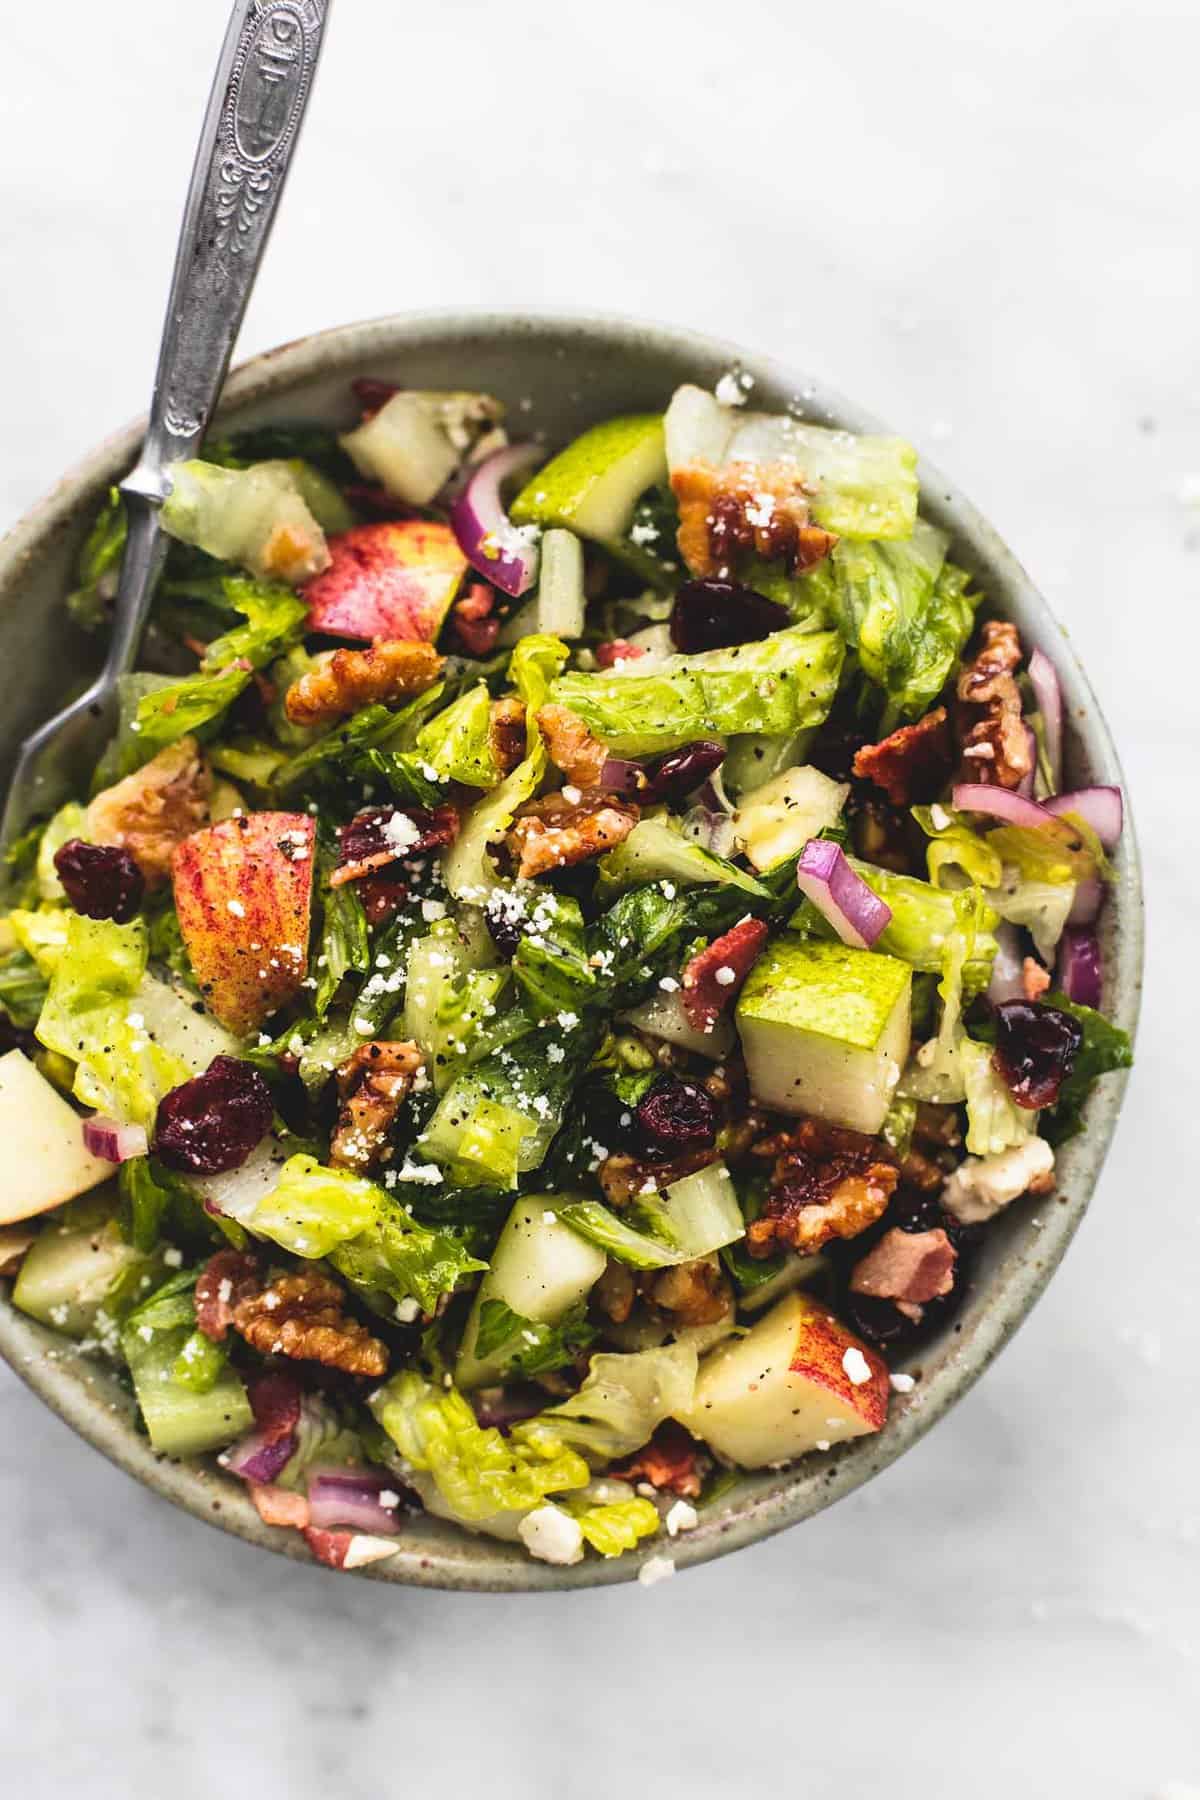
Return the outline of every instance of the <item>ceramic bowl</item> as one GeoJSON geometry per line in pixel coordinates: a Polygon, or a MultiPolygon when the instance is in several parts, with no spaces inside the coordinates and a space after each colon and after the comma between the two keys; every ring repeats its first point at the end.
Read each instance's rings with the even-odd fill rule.
{"type": "MultiPolygon", "coordinates": [[[[234,427],[293,419],[348,426],[355,419],[349,378],[369,373],[413,387],[483,389],[502,397],[518,430],[543,434],[556,445],[607,414],[662,407],[681,381],[711,386],[733,366],[753,376],[753,404],[777,410],[797,401],[808,418],[858,430],[882,430],[878,422],[810,377],[729,344],[665,327],[603,317],[470,314],[390,318],[340,327],[265,353],[237,370],[228,381],[219,424],[234,427]]],[[[1123,1079],[1109,1075],[1092,1095],[1084,1131],[1060,1153],[1060,1193],[1050,1201],[1016,1203],[990,1228],[971,1295],[951,1327],[909,1363],[920,1379],[908,1396],[895,1395],[885,1430],[780,1470],[746,1474],[703,1513],[699,1527],[670,1546],[680,1568],[741,1548],[818,1512],[869,1479],[917,1442],[981,1375],[1037,1301],[1077,1228],[1096,1184],[1121,1103],[1123,1079]]],[[[64,606],[78,548],[103,494],[132,465],[143,428],[136,423],[110,439],[64,479],[0,544],[0,665],[10,673],[0,729],[0,771],[7,774],[18,741],[61,703],[96,654],[96,645],[73,629],[64,606]]],[[[127,1397],[110,1375],[11,1307],[5,1283],[0,1304],[0,1349],[17,1373],[85,1439],[143,1484],[196,1516],[263,1547],[308,1561],[300,1535],[263,1525],[240,1484],[210,1466],[173,1463],[156,1457],[135,1425],[127,1397]]],[[[1066,786],[1123,779],[1108,731],[1070,642],[1014,556],[972,505],[937,470],[922,467],[922,510],[953,535],[953,556],[975,573],[994,610],[1017,621],[1026,648],[1041,646],[1060,671],[1066,708],[1066,786]]],[[[630,1579],[640,1567],[637,1554],[560,1569],[531,1561],[522,1550],[425,1518],[406,1526],[398,1554],[366,1571],[373,1580],[486,1591],[565,1589],[630,1579]]],[[[1103,926],[1107,1012],[1131,1032],[1137,1015],[1142,954],[1142,910],[1135,838],[1127,822],[1103,926]]]]}

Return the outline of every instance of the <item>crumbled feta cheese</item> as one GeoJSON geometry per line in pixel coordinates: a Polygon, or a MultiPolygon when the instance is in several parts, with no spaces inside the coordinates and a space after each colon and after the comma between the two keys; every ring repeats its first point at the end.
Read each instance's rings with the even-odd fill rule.
{"type": "Polygon", "coordinates": [[[361,1567],[396,1554],[400,1547],[394,1540],[363,1534],[355,1534],[347,1547],[343,1565],[346,1570],[361,1567]]]}
{"type": "Polygon", "coordinates": [[[421,833],[420,829],[410,817],[402,812],[396,812],[385,821],[382,828],[382,835],[389,848],[401,852],[411,849],[420,841],[421,833]]]}
{"type": "Polygon", "coordinates": [[[410,1295],[397,1302],[395,1309],[395,1316],[398,1322],[407,1324],[415,1322],[420,1315],[421,1309],[417,1300],[410,1295]]]}
{"type": "Polygon", "coordinates": [[[245,918],[245,907],[243,903],[235,898],[232,898],[227,901],[227,911],[233,916],[239,918],[245,918]]]}
{"type": "Polygon", "coordinates": [[[910,1393],[916,1385],[914,1376],[903,1372],[895,1372],[890,1375],[890,1384],[892,1391],[902,1394],[910,1393]]]}
{"type": "Polygon", "coordinates": [[[669,976],[665,976],[660,979],[658,986],[662,991],[670,993],[678,991],[680,985],[677,979],[669,976]]]}
{"type": "Polygon", "coordinates": [[[715,980],[718,985],[724,987],[732,986],[736,980],[736,971],[728,965],[722,965],[715,970],[715,980]]]}
{"type": "Polygon", "coordinates": [[[649,1557],[638,1571],[638,1581],[643,1586],[650,1587],[672,1576],[675,1572],[675,1564],[672,1558],[660,1555],[649,1557]]]}
{"type": "Polygon", "coordinates": [[[863,1353],[854,1345],[846,1350],[842,1359],[842,1367],[852,1385],[862,1385],[871,1379],[872,1375],[871,1367],[863,1353]]]}
{"type": "Polygon", "coordinates": [[[435,899],[426,898],[421,901],[422,918],[427,922],[433,922],[444,918],[446,914],[446,907],[444,903],[435,899]]]}
{"type": "Polygon", "coordinates": [[[182,1251],[173,1246],[163,1250],[163,1261],[165,1265],[174,1268],[181,1268],[183,1261],[182,1251]]]}
{"type": "Polygon", "coordinates": [[[699,1521],[697,1509],[684,1499],[678,1499],[666,1513],[664,1522],[669,1536],[674,1538],[678,1533],[689,1531],[695,1528],[699,1521]]]}
{"type": "Polygon", "coordinates": [[[379,1492],[378,1499],[381,1506],[388,1510],[395,1510],[400,1504],[400,1493],[390,1489],[384,1489],[379,1492]]]}
{"type": "Polygon", "coordinates": [[[395,1173],[396,1180],[431,1186],[443,1183],[442,1171],[433,1163],[417,1163],[406,1157],[402,1167],[395,1173]]]}
{"type": "Polygon", "coordinates": [[[561,791],[563,799],[571,806],[578,805],[582,799],[582,792],[578,787],[571,784],[564,784],[561,791]]]}
{"type": "Polygon", "coordinates": [[[1053,1149],[1043,1137],[1034,1136],[1003,1152],[980,1158],[970,1156],[952,1172],[943,1189],[942,1203],[962,1224],[984,1223],[1026,1191],[1034,1180],[1053,1174],[1055,1163],[1053,1149]]]}
{"type": "Polygon", "coordinates": [[[946,809],[939,803],[935,802],[930,809],[930,819],[936,830],[941,831],[946,830],[952,823],[950,815],[946,809]]]}
{"type": "Polygon", "coordinates": [[[723,374],[715,384],[714,395],[720,405],[731,407],[744,405],[752,382],[752,377],[741,371],[731,370],[723,374]]]}
{"type": "Polygon", "coordinates": [[[815,1442],[815,1447],[818,1451],[827,1452],[831,1447],[831,1440],[825,1439],[820,1439],[815,1442]]]}
{"type": "Polygon", "coordinates": [[[583,1558],[583,1535],[579,1522],[556,1505],[546,1504],[536,1508],[518,1522],[518,1534],[532,1556],[549,1563],[564,1566],[576,1563],[583,1558]]]}

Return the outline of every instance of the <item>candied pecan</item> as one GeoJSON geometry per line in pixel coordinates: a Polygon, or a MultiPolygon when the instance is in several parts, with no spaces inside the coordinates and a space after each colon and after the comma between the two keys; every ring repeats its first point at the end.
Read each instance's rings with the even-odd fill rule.
{"type": "Polygon", "coordinates": [[[285,711],[291,723],[307,727],[330,724],[370,704],[389,703],[422,693],[438,679],[445,661],[430,644],[405,640],[383,640],[362,649],[339,649],[320,654],[314,667],[291,684],[285,696],[285,711]]]}
{"type": "Polygon", "coordinates": [[[133,857],[149,885],[160,883],[169,873],[175,846],[208,821],[213,783],[211,772],[194,737],[186,736],[162,750],[139,770],[96,795],[87,809],[87,837],[91,843],[124,847],[133,857]]]}
{"type": "Polygon", "coordinates": [[[230,1248],[221,1250],[211,1257],[199,1275],[194,1292],[194,1303],[198,1330],[214,1342],[223,1342],[234,1319],[235,1309],[242,1301],[262,1290],[258,1261],[252,1256],[230,1248]]]}
{"type": "Polygon", "coordinates": [[[582,788],[598,785],[608,754],[606,746],[592,735],[582,720],[566,706],[550,703],[540,708],[536,717],[550,759],[571,781],[582,788]]]}
{"type": "Polygon", "coordinates": [[[590,796],[572,803],[559,793],[525,804],[507,835],[507,843],[518,861],[517,874],[520,879],[531,879],[552,870],[577,864],[610,851],[624,841],[636,824],[640,813],[635,804],[609,796],[590,796]]]}
{"type": "Polygon", "coordinates": [[[895,1227],[885,1233],[854,1269],[850,1283],[851,1291],[918,1307],[953,1290],[957,1252],[945,1230],[940,1227],[914,1234],[895,1227]]]}
{"type": "Polygon", "coordinates": [[[1021,697],[1014,673],[1023,656],[1016,626],[1008,621],[986,621],[982,628],[982,645],[973,660],[962,669],[957,682],[956,723],[963,761],[963,779],[1015,789],[1034,768],[1029,732],[1023,721],[1021,697]]]}
{"type": "Polygon", "coordinates": [[[492,702],[489,731],[489,742],[494,759],[502,774],[507,775],[522,761],[526,753],[526,727],[527,711],[523,702],[516,696],[508,696],[492,702]]]}
{"type": "Polygon", "coordinates": [[[604,1316],[614,1323],[623,1324],[630,1316],[636,1295],[636,1289],[633,1277],[628,1267],[610,1257],[593,1291],[595,1303],[604,1316]]]}
{"type": "Polygon", "coordinates": [[[330,884],[335,887],[375,874],[400,861],[452,843],[458,834],[460,820],[457,809],[449,804],[432,809],[417,806],[401,807],[389,804],[364,809],[338,830],[340,863],[330,876],[330,884]]]}
{"type": "Polygon", "coordinates": [[[263,1355],[280,1354],[300,1360],[308,1360],[352,1374],[378,1377],[385,1373],[389,1362],[386,1347],[368,1333],[362,1323],[344,1316],[344,1290],[334,1281],[313,1271],[278,1276],[264,1289],[247,1296],[235,1305],[232,1322],[236,1330],[263,1355]]]}
{"type": "Polygon", "coordinates": [[[721,470],[700,461],[677,468],[670,479],[679,507],[678,548],[687,567],[696,577],[727,576],[739,554],[754,555],[768,561],[782,560],[791,574],[803,573],[818,564],[836,544],[836,536],[810,522],[808,501],[809,491],[801,474],[783,465],[744,466],[735,463],[721,470]]]}
{"type": "Polygon", "coordinates": [[[855,753],[852,766],[854,775],[869,780],[884,790],[893,804],[900,806],[933,798],[946,782],[953,766],[954,749],[945,706],[938,706],[914,723],[902,726],[877,743],[864,745],[855,753]]]}
{"type": "Polygon", "coordinates": [[[882,1216],[900,1177],[888,1148],[878,1139],[806,1118],[798,1125],[755,1144],[754,1155],[775,1160],[763,1213],[747,1227],[747,1246],[751,1254],[762,1258],[784,1244],[804,1253],[813,1253],[833,1238],[854,1238],[882,1216]]]}
{"type": "Polygon", "coordinates": [[[657,1488],[664,1489],[684,1498],[697,1498],[702,1490],[701,1458],[702,1446],[676,1421],[668,1419],[659,1426],[648,1443],[623,1462],[613,1465],[607,1472],[612,1478],[631,1482],[644,1481],[657,1488]]]}
{"type": "Polygon", "coordinates": [[[360,1046],[337,1070],[337,1087],[341,1103],[338,1122],[330,1142],[330,1163],[334,1166],[364,1172],[391,1158],[390,1132],[396,1117],[423,1063],[420,1049],[414,1042],[377,1040],[360,1046]]]}
{"type": "Polygon", "coordinates": [[[1027,956],[1023,959],[1021,980],[1023,993],[1026,999],[1032,1002],[1037,1000],[1048,991],[1051,985],[1051,977],[1043,965],[1035,957],[1027,956]]]}
{"type": "Polygon", "coordinates": [[[668,1268],[654,1275],[649,1282],[649,1296],[655,1305],[672,1314],[677,1325],[682,1327],[712,1324],[726,1317],[733,1309],[732,1287],[722,1272],[718,1258],[704,1257],[668,1268]]]}
{"type": "Polygon", "coordinates": [[[746,917],[689,960],[683,972],[680,996],[684,1013],[694,1029],[711,1032],[722,1013],[733,1001],[765,946],[769,927],[761,920],[746,917]]]}

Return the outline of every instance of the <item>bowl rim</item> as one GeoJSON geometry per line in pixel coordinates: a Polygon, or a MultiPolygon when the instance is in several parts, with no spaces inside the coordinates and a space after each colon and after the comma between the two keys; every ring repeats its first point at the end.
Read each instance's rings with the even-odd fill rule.
{"type": "MultiPolygon", "coordinates": [[[[896,1406],[882,1435],[853,1441],[826,1459],[818,1482],[802,1458],[760,1497],[744,1498],[669,1544],[671,1559],[680,1568],[695,1566],[765,1538],[843,1498],[909,1450],[978,1380],[1042,1295],[1089,1206],[1121,1108],[1128,1077],[1111,1075],[1090,1102],[1073,1194],[1048,1209],[1032,1264],[1021,1263],[981,1308],[962,1349],[937,1368],[926,1386],[896,1406]]],[[[884,429],[872,414],[780,361],[719,337],[640,318],[587,310],[521,311],[460,309],[390,314],[326,328],[259,353],[236,367],[226,382],[217,418],[347,367],[469,336],[503,344],[541,338],[585,342],[751,372],[803,396],[805,412],[861,431],[884,429]]],[[[312,1565],[314,1560],[299,1534],[264,1525],[242,1489],[204,1464],[159,1459],[107,1394],[96,1366],[15,1309],[6,1294],[0,1298],[0,1352],[16,1373],[60,1418],[122,1470],[193,1516],[263,1548],[312,1565]]],[[[509,1544],[498,1558],[496,1544],[434,1521],[431,1535],[380,1563],[353,1571],[376,1581],[476,1592],[571,1590],[633,1579],[648,1558],[664,1553],[661,1541],[611,1561],[591,1558],[568,1569],[537,1562],[509,1544]]],[[[954,484],[921,456],[922,512],[950,525],[958,550],[988,566],[991,585],[1021,596],[1059,670],[1075,730],[1086,745],[1093,777],[1127,786],[1102,711],[1062,627],[1007,545],[954,484]]],[[[90,492],[111,481],[132,460],[145,429],[144,415],[112,433],[73,465],[0,539],[0,597],[9,593],[29,562],[90,492]]],[[[1144,908],[1140,860],[1131,808],[1127,803],[1116,885],[1121,942],[1113,959],[1111,1015],[1134,1037],[1138,1018],[1144,950],[1144,908]]]]}

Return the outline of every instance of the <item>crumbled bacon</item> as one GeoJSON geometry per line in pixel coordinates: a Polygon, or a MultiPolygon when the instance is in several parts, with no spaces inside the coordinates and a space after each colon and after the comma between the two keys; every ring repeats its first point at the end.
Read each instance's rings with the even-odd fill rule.
{"type": "Polygon", "coordinates": [[[699,577],[730,576],[738,555],[753,555],[769,561],[783,560],[790,574],[802,574],[824,559],[837,541],[835,536],[809,521],[809,492],[800,474],[782,465],[748,466],[736,464],[719,470],[699,461],[676,469],[670,480],[681,512],[677,546],[691,574],[699,577]]]}
{"type": "Polygon", "coordinates": [[[813,1253],[833,1238],[854,1238],[883,1216],[900,1174],[886,1146],[878,1139],[806,1118],[799,1125],[754,1145],[755,1156],[775,1159],[763,1212],[747,1228],[747,1246],[753,1256],[764,1257],[783,1244],[804,1253],[813,1253]]]}
{"type": "Polygon", "coordinates": [[[253,1415],[256,1431],[266,1445],[273,1445],[290,1436],[299,1424],[303,1389],[297,1375],[288,1369],[267,1369],[250,1377],[247,1383],[247,1394],[253,1415]]]}
{"type": "Polygon", "coordinates": [[[604,765],[608,758],[608,748],[593,736],[579,716],[563,705],[552,703],[544,706],[537,712],[537,723],[543,737],[550,760],[566,775],[569,781],[584,789],[599,784],[604,765]]]}
{"type": "Polygon", "coordinates": [[[945,1230],[940,1227],[915,1233],[894,1227],[886,1233],[854,1268],[850,1284],[852,1292],[915,1306],[921,1306],[950,1292],[954,1285],[954,1271],[957,1253],[945,1230]]]}
{"type": "Polygon", "coordinates": [[[345,1293],[338,1283],[313,1271],[278,1276],[263,1290],[250,1294],[234,1305],[232,1325],[259,1353],[313,1361],[353,1374],[381,1377],[389,1367],[386,1346],[370,1335],[362,1324],[344,1315],[345,1293]]]}
{"type": "Polygon", "coordinates": [[[643,1481],[687,1499],[697,1498],[702,1491],[702,1478],[699,1465],[703,1449],[683,1427],[672,1420],[666,1420],[656,1430],[649,1443],[624,1462],[613,1465],[608,1472],[612,1478],[632,1482],[643,1481]]]}
{"type": "Polygon", "coordinates": [[[635,804],[607,795],[592,795],[571,804],[559,793],[525,804],[507,835],[507,844],[518,861],[517,877],[528,879],[605,854],[622,843],[636,825],[640,812],[635,804]]]}
{"type": "Polygon", "coordinates": [[[1051,978],[1049,973],[1037,959],[1027,955],[1023,960],[1021,981],[1023,994],[1028,1001],[1035,1001],[1048,991],[1051,985],[1051,978]]]}
{"type": "Polygon", "coordinates": [[[711,1032],[723,1012],[736,997],[766,944],[769,926],[762,920],[745,918],[689,960],[682,974],[681,1001],[687,1020],[697,1030],[711,1032]]]}
{"type": "Polygon", "coordinates": [[[338,886],[375,874],[400,862],[452,843],[458,834],[459,815],[455,807],[446,805],[431,809],[415,806],[402,807],[389,804],[365,808],[339,829],[339,863],[330,876],[330,886],[338,886]]]}
{"type": "Polygon", "coordinates": [[[933,798],[949,777],[953,765],[954,749],[945,706],[938,706],[914,723],[902,726],[877,743],[862,746],[853,757],[853,774],[868,779],[884,790],[894,805],[903,806],[933,798]]]}
{"type": "Polygon", "coordinates": [[[247,1485],[250,1497],[264,1523],[275,1526],[293,1528],[303,1531],[309,1525],[310,1513],[307,1499],[302,1495],[272,1484],[252,1482],[247,1485]]]}
{"type": "Polygon", "coordinates": [[[454,603],[451,612],[452,624],[460,645],[467,654],[476,658],[486,657],[495,647],[501,628],[501,621],[495,612],[496,595],[493,589],[483,582],[474,582],[468,588],[464,596],[454,603]]]}
{"type": "Polygon", "coordinates": [[[96,795],[88,807],[86,837],[92,843],[128,849],[150,885],[162,881],[170,872],[173,853],[177,845],[208,821],[213,778],[195,737],[186,736],[162,750],[139,770],[96,795]]]}
{"type": "Polygon", "coordinates": [[[623,639],[614,639],[599,644],[595,647],[594,655],[597,666],[602,669],[610,669],[624,662],[635,660],[647,654],[646,646],[635,645],[623,639]]]}
{"type": "Polygon", "coordinates": [[[1023,654],[1016,626],[1008,621],[986,621],[982,628],[982,644],[974,659],[960,673],[957,684],[956,726],[962,754],[963,780],[1016,789],[1034,767],[1029,732],[1023,721],[1021,696],[1014,674],[1023,654]]]}
{"type": "Polygon", "coordinates": [[[422,1053],[414,1041],[376,1041],[359,1046],[337,1072],[337,1087],[341,1105],[330,1147],[330,1164],[363,1173],[388,1160],[392,1154],[391,1129],[421,1067],[422,1053]]]}
{"type": "Polygon", "coordinates": [[[423,693],[439,678],[445,660],[430,644],[405,640],[382,640],[362,649],[338,649],[320,654],[313,667],[289,686],[283,703],[289,721],[304,727],[328,725],[371,704],[387,704],[423,693]]]}
{"type": "Polygon", "coordinates": [[[261,1284],[259,1265],[254,1257],[231,1248],[219,1251],[211,1257],[201,1272],[194,1290],[194,1303],[198,1330],[213,1342],[223,1342],[234,1319],[234,1309],[241,1300],[259,1291],[261,1284]]]}
{"type": "Polygon", "coordinates": [[[527,708],[517,696],[506,696],[492,702],[489,732],[489,742],[493,757],[502,774],[507,775],[523,760],[526,753],[527,723],[527,708]]]}

